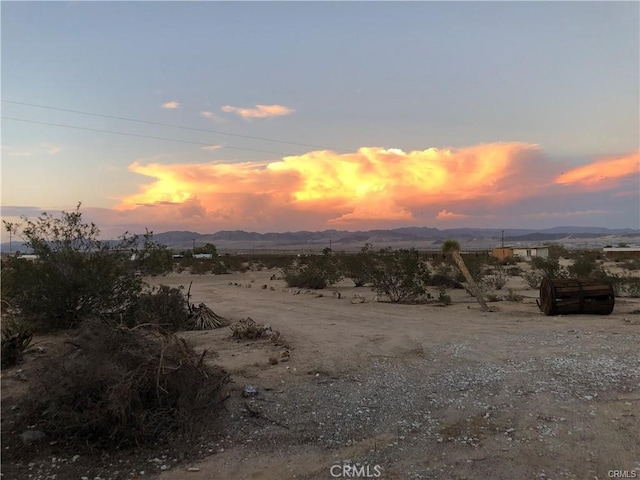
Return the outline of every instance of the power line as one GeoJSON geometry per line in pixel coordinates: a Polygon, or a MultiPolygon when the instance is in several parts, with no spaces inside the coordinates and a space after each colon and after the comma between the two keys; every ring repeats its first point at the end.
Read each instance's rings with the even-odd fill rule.
{"type": "Polygon", "coordinates": [[[6,100],[2,100],[3,103],[13,104],[46,109],[77,114],[105,118],[115,119],[151,125],[168,127],[214,134],[221,135],[231,136],[248,139],[293,145],[330,150],[346,152],[350,150],[345,149],[297,142],[274,139],[263,137],[252,136],[199,128],[151,121],[118,116],[109,115],[55,107],[44,105],[6,100]]]}
{"type": "MultiPolygon", "coordinates": [[[[134,137],[175,142],[205,146],[211,146],[211,143],[208,143],[154,136],[129,133],[125,132],[99,129],[55,123],[31,120],[11,117],[1,116],[2,120],[10,120],[36,124],[60,127],[88,131],[134,137]]],[[[290,156],[294,154],[239,147],[227,146],[226,145],[219,148],[223,148],[239,150],[262,153],[273,154],[281,156],[290,156]]]]}

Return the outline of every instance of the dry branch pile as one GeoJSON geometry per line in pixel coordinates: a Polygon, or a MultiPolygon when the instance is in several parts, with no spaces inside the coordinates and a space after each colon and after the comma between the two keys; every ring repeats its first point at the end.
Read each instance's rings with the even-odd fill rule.
{"type": "Polygon", "coordinates": [[[24,421],[36,425],[50,437],[80,447],[86,445],[103,448],[135,446],[169,440],[173,434],[187,435],[196,433],[198,427],[215,418],[216,407],[224,398],[224,386],[229,380],[228,374],[218,367],[211,367],[204,363],[206,351],[198,355],[185,340],[157,329],[145,330],[139,327],[131,329],[95,320],[86,322],[77,336],[67,342],[68,348],[43,371],[28,393],[24,405],[24,421]]]}
{"type": "Polygon", "coordinates": [[[203,303],[201,303],[197,306],[191,306],[190,310],[192,313],[189,319],[190,326],[195,330],[201,330],[216,329],[228,324],[228,321],[224,318],[218,315],[203,303]]]}

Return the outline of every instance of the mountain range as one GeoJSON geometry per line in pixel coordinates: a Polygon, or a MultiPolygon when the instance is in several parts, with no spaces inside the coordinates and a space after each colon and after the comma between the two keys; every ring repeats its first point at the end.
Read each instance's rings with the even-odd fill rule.
{"type": "MultiPolygon", "coordinates": [[[[580,245],[590,244],[595,247],[605,243],[612,243],[617,239],[624,239],[625,243],[640,243],[640,229],[611,229],[599,227],[585,227],[565,226],[539,230],[531,229],[496,229],[464,228],[442,229],[427,227],[404,227],[400,228],[360,231],[350,231],[334,230],[259,233],[239,230],[203,234],[190,231],[172,231],[153,234],[154,240],[174,250],[188,249],[208,243],[212,243],[220,250],[272,250],[287,251],[304,249],[316,251],[329,246],[335,249],[347,250],[357,250],[366,243],[371,243],[376,248],[389,245],[397,248],[413,246],[417,248],[437,249],[439,244],[445,239],[454,238],[464,245],[471,245],[477,248],[487,248],[500,245],[504,239],[505,244],[517,244],[558,241],[580,245]]],[[[12,251],[26,251],[24,245],[19,242],[13,242],[12,251]]],[[[2,252],[9,252],[9,242],[1,245],[2,252]]]]}

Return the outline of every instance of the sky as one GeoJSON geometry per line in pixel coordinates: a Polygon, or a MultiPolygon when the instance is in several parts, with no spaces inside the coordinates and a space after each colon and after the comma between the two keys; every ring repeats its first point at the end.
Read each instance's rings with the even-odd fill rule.
{"type": "Polygon", "coordinates": [[[563,225],[640,228],[640,2],[11,2],[1,1],[2,218],[11,221],[23,215],[33,219],[42,211],[72,210],[81,201],[85,219],[96,222],[107,239],[128,232],[187,230],[203,233],[238,229],[257,232],[337,229],[358,230],[407,226],[513,228],[544,228],[563,225]]]}

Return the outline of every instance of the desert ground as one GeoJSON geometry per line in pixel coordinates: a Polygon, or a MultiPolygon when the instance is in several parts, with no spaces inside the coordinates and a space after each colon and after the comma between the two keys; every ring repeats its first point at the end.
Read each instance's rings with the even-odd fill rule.
{"type": "MultiPolygon", "coordinates": [[[[348,279],[330,289],[311,291],[287,288],[277,269],[224,275],[173,274],[149,279],[150,283],[189,287],[193,304],[202,302],[232,323],[248,317],[280,333],[254,340],[232,339],[230,327],[182,333],[198,348],[212,351],[209,362],[223,366],[231,375],[230,397],[226,400],[220,435],[195,447],[199,459],[186,462],[173,461],[170,452],[148,452],[142,464],[96,470],[87,465],[87,474],[68,478],[157,478],[161,480],[382,478],[387,479],[596,479],[640,477],[640,299],[617,298],[613,314],[606,316],[580,315],[545,317],[534,303],[539,292],[527,288],[520,278],[511,278],[507,286],[524,296],[523,302],[490,302],[493,312],[484,312],[465,290],[449,290],[453,303],[447,306],[435,303],[406,305],[376,302],[369,287],[354,287],[348,279]],[[366,302],[354,304],[350,299],[355,294],[364,295],[366,302]],[[243,396],[244,390],[253,386],[258,394],[243,396]]],[[[67,478],[61,470],[57,477],[43,475],[36,461],[30,469],[4,469],[3,479],[13,478],[10,472],[28,471],[24,478],[67,478]]],[[[3,374],[3,401],[17,393],[22,384],[10,372],[3,374]]],[[[25,371],[40,360],[33,358],[23,367],[25,371]]]]}

